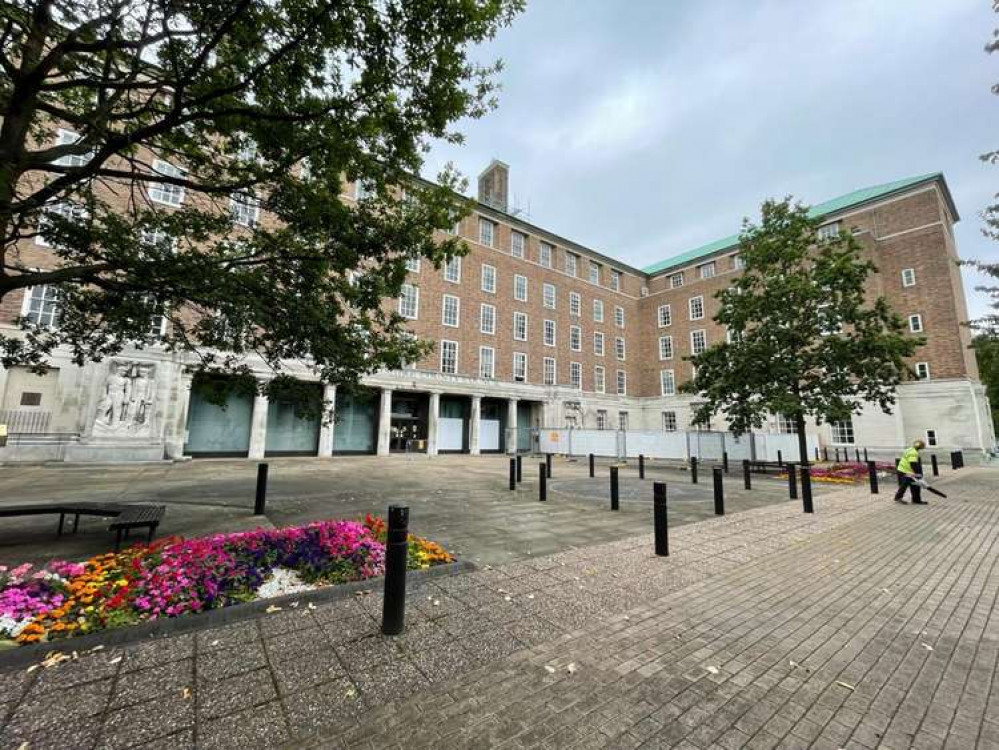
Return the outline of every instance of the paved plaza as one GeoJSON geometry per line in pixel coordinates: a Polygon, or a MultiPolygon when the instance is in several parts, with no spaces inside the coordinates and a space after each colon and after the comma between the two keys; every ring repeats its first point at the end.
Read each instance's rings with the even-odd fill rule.
{"type": "MultiPolygon", "coordinates": [[[[668,747],[707,750],[723,748],[989,748],[999,746],[999,685],[994,678],[998,650],[999,476],[993,469],[965,469],[938,483],[951,497],[923,507],[901,506],[859,488],[825,493],[809,517],[794,503],[776,503],[673,530],[670,558],[656,558],[648,532],[412,585],[405,634],[391,639],[378,634],[378,589],[331,603],[285,609],[243,623],[88,653],[54,667],[0,671],[4,721],[0,746],[34,748],[417,747],[668,747]]],[[[649,505],[620,513],[648,520],[649,505]]]]}
{"type": "MultiPolygon", "coordinates": [[[[702,467],[699,485],[691,487],[688,473],[649,463],[646,482],[638,482],[636,461],[620,469],[621,512],[609,514],[609,464],[598,463],[596,479],[589,480],[587,462],[555,457],[548,503],[538,503],[538,458],[524,457],[522,490],[509,492],[507,457],[452,455],[428,460],[425,456],[270,459],[268,500],[265,517],[253,516],[257,464],[243,460],[201,460],[176,464],[95,467],[75,466],[0,467],[0,504],[54,501],[154,502],[168,506],[158,534],[192,536],[273,526],[285,526],[329,518],[359,518],[368,512],[384,515],[390,503],[410,505],[413,532],[438,541],[464,559],[481,564],[496,565],[586,545],[616,540],[648,531],[653,478],[670,483],[676,525],[713,516],[711,473],[702,467]]],[[[0,565],[57,558],[80,558],[106,551],[112,543],[107,520],[83,517],[77,535],[55,536],[59,516],[4,518],[0,524],[0,565]]],[[[761,477],[749,494],[742,489],[742,480],[734,468],[725,486],[730,513],[787,499],[783,482],[761,477]]]]}

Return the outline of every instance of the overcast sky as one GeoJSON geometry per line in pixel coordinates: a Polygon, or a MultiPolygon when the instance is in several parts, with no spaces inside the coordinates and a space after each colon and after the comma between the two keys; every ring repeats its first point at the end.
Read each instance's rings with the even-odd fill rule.
{"type": "MultiPolygon", "coordinates": [[[[472,181],[492,157],[510,164],[512,197],[532,222],[639,268],[737,231],[743,216],[754,215],[763,199],[790,194],[806,203],[817,203],[858,188],[934,171],[944,172],[962,218],[956,229],[960,256],[999,261],[999,244],[982,238],[979,213],[999,189],[999,167],[981,164],[978,154],[999,146],[999,99],[989,89],[999,78],[999,57],[982,51],[999,19],[986,0],[829,0],[825,2],[718,0],[529,0],[529,9],[476,56],[484,61],[499,57],[505,62],[498,109],[480,120],[460,124],[467,143],[435,147],[427,164],[428,177],[449,159],[472,181]]],[[[965,272],[972,316],[986,310],[985,297],[971,288],[987,279],[965,272]]]]}

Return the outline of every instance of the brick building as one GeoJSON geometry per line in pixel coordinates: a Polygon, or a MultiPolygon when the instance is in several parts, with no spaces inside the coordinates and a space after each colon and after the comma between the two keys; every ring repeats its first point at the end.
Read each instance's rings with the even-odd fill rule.
{"type": "MultiPolygon", "coordinates": [[[[380,453],[406,450],[473,453],[529,450],[537,428],[673,431],[689,429],[692,397],[677,393],[691,373],[685,358],[725,336],[712,319],[717,303],[713,295],[739,271],[737,236],[716,241],[640,270],[528,223],[508,210],[509,168],[495,160],[480,176],[476,210],[455,228],[470,251],[441,270],[413,260],[400,300],[386,301],[411,321],[412,333],[436,343],[433,353],[404,370],[366,376],[362,389],[348,393],[316,383],[337,414],[332,424],[296,417],[292,408],[261,397],[234,396],[224,411],[200,398],[184,368],[184,356],[145,348],[79,369],[58,355],[51,371],[43,378],[17,368],[0,372],[0,421],[9,423],[16,437],[0,454],[2,460],[152,460],[185,456],[380,453]],[[111,424],[105,416],[116,411],[123,417],[111,424]]],[[[912,363],[921,379],[901,385],[893,414],[872,408],[844,423],[808,427],[824,445],[895,448],[918,436],[934,445],[982,451],[995,443],[989,408],[969,343],[966,306],[952,229],[959,217],[942,174],[931,174],[859,190],[812,207],[826,231],[852,230],[880,270],[871,280],[871,295],[883,295],[926,341],[912,363]]],[[[17,313],[56,320],[58,301],[52,289],[38,288],[4,300],[0,324],[9,326],[17,313]]],[[[787,426],[776,414],[767,429],[786,432],[787,426]]],[[[315,379],[304,366],[292,366],[303,379],[315,379]]],[[[348,185],[343,200],[355,200],[357,186],[348,185]]]]}

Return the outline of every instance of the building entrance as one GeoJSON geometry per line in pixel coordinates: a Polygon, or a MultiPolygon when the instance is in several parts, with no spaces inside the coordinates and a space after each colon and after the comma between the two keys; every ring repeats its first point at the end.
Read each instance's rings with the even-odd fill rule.
{"type": "Polygon", "coordinates": [[[389,448],[391,452],[426,452],[427,439],[429,398],[427,394],[393,392],[392,396],[391,425],[389,448]]]}

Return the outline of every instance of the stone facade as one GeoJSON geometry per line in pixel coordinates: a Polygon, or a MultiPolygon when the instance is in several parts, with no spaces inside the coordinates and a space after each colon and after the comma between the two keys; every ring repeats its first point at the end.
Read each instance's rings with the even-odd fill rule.
{"type": "MultiPolygon", "coordinates": [[[[364,382],[377,397],[377,433],[369,448],[382,454],[399,448],[392,438],[397,394],[420,394],[428,400],[415,449],[433,454],[439,450],[441,397],[462,399],[465,436],[460,449],[473,453],[498,447],[482,437],[486,422],[499,422],[501,450],[527,447],[515,436],[527,428],[576,426],[581,428],[686,429],[690,423],[691,397],[662,393],[662,370],[671,371],[676,389],[689,378],[693,335],[710,345],[725,334],[712,319],[718,305],[713,295],[739,273],[736,243],[717,243],[707,252],[687,254],[645,273],[482,203],[456,228],[470,250],[451,270],[435,268],[425,260],[412,267],[409,280],[418,295],[408,309],[414,334],[437,344],[433,352],[407,370],[370,375],[364,382]],[[442,341],[458,345],[453,369],[442,366],[442,341]],[[527,358],[523,379],[515,378],[515,359],[527,358]],[[523,341],[514,329],[519,315],[527,316],[523,341]],[[555,327],[552,346],[545,342],[545,320],[555,327]],[[554,381],[546,376],[546,359],[554,360],[554,381]]],[[[928,378],[903,385],[894,414],[870,408],[852,420],[854,444],[892,449],[916,437],[932,436],[937,445],[985,451],[995,440],[965,321],[967,313],[951,225],[958,219],[942,176],[935,175],[842,207],[823,216],[855,234],[880,271],[870,280],[870,295],[884,295],[902,317],[917,316],[927,342],[913,360],[928,367],[928,378]]],[[[183,358],[153,348],[78,368],[58,353],[45,388],[21,371],[0,371],[0,418],[33,409],[50,415],[44,431],[33,428],[0,450],[0,460],[152,460],[183,458],[190,435],[192,382],[183,358]]],[[[267,427],[278,419],[265,396],[245,405],[248,446],[236,452],[254,459],[275,451],[267,427]]],[[[316,428],[315,453],[328,456],[336,450],[337,423],[324,423],[316,428]]],[[[8,326],[24,307],[16,293],[0,305],[0,325],[8,326]]],[[[845,432],[810,425],[823,444],[843,443],[845,432]]],[[[47,251],[31,246],[21,253],[43,266],[47,251]]],[[[323,397],[336,406],[337,390],[327,386],[323,397]]],[[[304,366],[292,367],[304,379],[313,379],[304,366]]]]}

